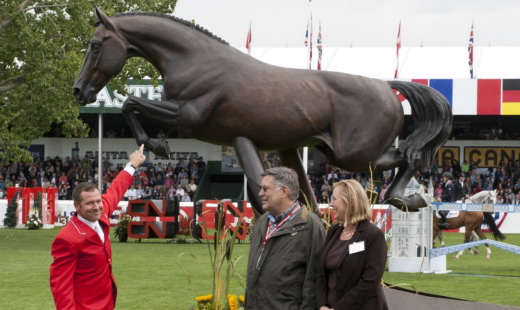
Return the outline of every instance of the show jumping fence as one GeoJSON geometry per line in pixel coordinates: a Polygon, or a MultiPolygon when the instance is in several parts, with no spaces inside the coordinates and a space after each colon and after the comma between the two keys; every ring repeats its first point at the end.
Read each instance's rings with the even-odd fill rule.
{"type": "MultiPolygon", "coordinates": [[[[520,213],[520,205],[504,204],[462,203],[451,203],[435,202],[431,204],[436,211],[442,210],[457,211],[465,212],[470,211],[495,212],[520,213]]],[[[429,253],[430,259],[438,257],[480,245],[487,244],[520,255],[520,247],[497,241],[486,239],[488,240],[481,240],[460,244],[438,248],[430,248],[429,253]]]]}
{"type": "Polygon", "coordinates": [[[520,255],[520,247],[492,240],[482,240],[433,249],[433,238],[432,227],[434,210],[444,210],[465,212],[470,211],[520,213],[520,205],[475,203],[453,203],[433,202],[433,188],[429,188],[428,194],[421,193],[419,184],[413,178],[408,185],[405,195],[415,194],[422,194],[423,198],[429,203],[428,207],[422,209],[418,212],[410,212],[402,211],[394,207],[391,208],[392,216],[392,241],[390,249],[388,268],[390,272],[413,272],[436,273],[446,273],[446,255],[482,244],[488,244],[520,255]]]}

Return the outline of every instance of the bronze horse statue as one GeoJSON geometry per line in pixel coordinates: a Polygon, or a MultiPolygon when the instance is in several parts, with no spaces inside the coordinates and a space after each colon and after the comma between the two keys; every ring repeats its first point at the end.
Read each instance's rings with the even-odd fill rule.
{"type": "Polygon", "coordinates": [[[399,167],[398,174],[384,197],[396,207],[414,212],[427,204],[419,195],[404,197],[404,189],[416,169],[428,169],[437,150],[448,139],[452,125],[451,106],[441,94],[428,86],[404,81],[386,81],[334,72],[289,69],[266,64],[241,52],[197,25],[171,16],[157,13],[122,13],[109,18],[100,10],[96,8],[97,26],[74,86],[74,94],[81,106],[96,101],[96,94],[121,71],[127,59],[138,56],[147,59],[160,73],[163,80],[162,100],[156,101],[131,96],[124,102],[122,110],[137,142],[158,155],[169,157],[169,150],[165,141],[152,141],[135,116],[136,112],[162,126],[172,128],[188,137],[215,144],[233,146],[248,181],[248,191],[251,203],[258,212],[263,213],[259,196],[261,175],[265,168],[258,150],[277,150],[283,165],[293,168],[298,174],[303,194],[299,200],[311,199],[314,209],[316,204],[298,152],[298,147],[313,146],[325,154],[330,164],[352,171],[383,171],[399,167]],[[402,130],[404,118],[403,108],[392,88],[397,90],[409,100],[415,125],[413,132],[396,149],[391,145],[402,130]]]}

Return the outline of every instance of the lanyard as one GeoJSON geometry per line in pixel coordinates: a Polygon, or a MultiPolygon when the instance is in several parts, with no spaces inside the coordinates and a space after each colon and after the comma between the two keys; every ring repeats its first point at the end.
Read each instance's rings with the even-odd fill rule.
{"type": "Polygon", "coordinates": [[[284,217],[280,223],[279,223],[271,230],[272,223],[270,220],[267,229],[266,234],[264,238],[262,246],[263,244],[264,248],[267,242],[276,231],[288,220],[301,208],[300,204],[298,204],[298,206],[294,208],[291,212],[284,217]]]}

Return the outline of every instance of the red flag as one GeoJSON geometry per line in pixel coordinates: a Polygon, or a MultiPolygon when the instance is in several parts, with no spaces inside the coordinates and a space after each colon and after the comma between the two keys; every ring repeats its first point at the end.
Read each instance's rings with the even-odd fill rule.
{"type": "Polygon", "coordinates": [[[246,47],[248,51],[248,55],[251,55],[251,48],[252,36],[251,27],[251,23],[250,21],[250,25],[246,40],[246,47]]]}
{"type": "Polygon", "coordinates": [[[473,79],[473,45],[474,41],[473,32],[473,22],[472,24],[470,34],[469,44],[468,46],[469,60],[468,65],[469,63],[470,78],[473,79]]]}
{"type": "Polygon", "coordinates": [[[399,51],[401,47],[401,41],[400,32],[401,26],[401,22],[400,20],[398,31],[396,47],[396,56],[397,62],[394,77],[396,80],[398,77],[399,59],[399,51]]]}
{"type": "Polygon", "coordinates": [[[318,56],[317,70],[321,70],[322,58],[322,44],[321,25],[321,20],[319,23],[319,31],[317,40],[317,44],[318,56]]]}

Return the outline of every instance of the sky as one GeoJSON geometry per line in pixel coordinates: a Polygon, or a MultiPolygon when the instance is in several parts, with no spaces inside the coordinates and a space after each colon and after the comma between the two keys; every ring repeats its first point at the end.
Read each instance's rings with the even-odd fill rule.
{"type": "Polygon", "coordinates": [[[250,23],[252,29],[253,47],[303,47],[308,20],[312,13],[313,27],[313,43],[315,44],[318,32],[318,26],[321,21],[323,43],[324,47],[395,47],[399,22],[401,22],[401,42],[403,47],[448,47],[467,46],[472,23],[474,27],[474,46],[520,46],[520,0],[322,0],[237,0],[178,0],[173,14],[178,17],[195,22],[236,47],[245,47],[245,42],[250,23]]]}

